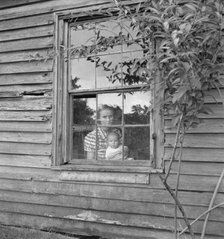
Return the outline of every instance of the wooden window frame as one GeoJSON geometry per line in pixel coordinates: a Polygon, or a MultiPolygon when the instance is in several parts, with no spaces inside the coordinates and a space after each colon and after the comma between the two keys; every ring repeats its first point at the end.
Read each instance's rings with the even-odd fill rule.
{"type": "Polygon", "coordinates": [[[133,167],[137,170],[141,171],[142,167],[152,172],[155,170],[163,170],[164,139],[163,127],[164,123],[163,115],[160,109],[160,105],[163,100],[163,96],[164,92],[161,88],[161,84],[159,75],[155,78],[154,83],[151,88],[152,100],[153,98],[152,106],[152,122],[150,142],[150,160],[138,161],[139,160],[115,162],[103,160],[96,161],[90,160],[78,160],[77,165],[73,164],[68,166],[69,156],[71,153],[71,138],[69,134],[69,130],[71,127],[71,99],[72,95],[68,92],[69,84],[67,79],[69,71],[69,67],[66,61],[67,55],[67,51],[61,52],[61,50],[67,48],[68,40],[68,26],[69,28],[68,20],[77,17],[79,13],[68,11],[70,12],[65,12],[55,13],[55,48],[56,53],[54,71],[54,79],[53,96],[54,100],[53,115],[53,138],[52,167],[58,169],[76,169],[78,165],[87,169],[92,164],[100,167],[109,166],[110,170],[113,165],[122,166],[125,172],[127,167],[133,167]]]}

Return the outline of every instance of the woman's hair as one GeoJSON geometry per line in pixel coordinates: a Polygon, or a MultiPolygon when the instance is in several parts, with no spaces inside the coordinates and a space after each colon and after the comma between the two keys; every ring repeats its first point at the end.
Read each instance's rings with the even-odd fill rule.
{"type": "Polygon", "coordinates": [[[102,110],[109,110],[113,112],[114,112],[114,108],[113,107],[106,104],[101,104],[98,108],[98,113],[97,111],[98,115],[99,115],[102,110]]]}

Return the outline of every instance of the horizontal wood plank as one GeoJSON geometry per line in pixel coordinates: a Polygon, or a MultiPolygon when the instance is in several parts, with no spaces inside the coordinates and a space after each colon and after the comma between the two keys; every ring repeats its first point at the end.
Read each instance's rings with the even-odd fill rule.
{"type": "Polygon", "coordinates": [[[53,80],[53,74],[50,72],[46,72],[44,73],[34,73],[28,74],[30,73],[20,74],[16,74],[0,75],[0,86],[9,85],[13,87],[15,85],[21,85],[42,84],[51,83],[53,80]]]}
{"type": "Polygon", "coordinates": [[[59,179],[65,181],[74,181],[93,182],[98,182],[115,183],[119,183],[138,184],[148,184],[149,182],[149,174],[147,173],[125,173],[109,172],[111,173],[105,172],[92,172],[88,173],[84,172],[68,172],[64,171],[60,173],[59,179]]]}
{"type": "Polygon", "coordinates": [[[2,121],[0,124],[0,131],[3,132],[11,131],[14,132],[52,132],[52,124],[50,121],[34,122],[12,121],[6,122],[2,121]]]}
{"type": "MultiPolygon", "coordinates": [[[[223,148],[224,150],[224,134],[207,134],[203,135],[199,134],[194,133],[196,134],[186,134],[184,138],[183,145],[183,147],[188,147],[195,148],[193,147],[200,148],[223,148]]],[[[176,136],[176,134],[167,134],[165,140],[165,145],[170,147],[174,144],[176,136]]]]}
{"type": "Polygon", "coordinates": [[[19,167],[17,166],[24,167],[30,167],[45,168],[49,168],[51,164],[51,158],[48,156],[40,156],[24,155],[6,154],[0,154],[0,165],[3,166],[12,166],[19,167]]]}
{"type": "Polygon", "coordinates": [[[54,26],[53,24],[51,25],[47,25],[30,28],[21,29],[8,31],[5,31],[1,32],[0,30],[0,42],[5,41],[16,40],[23,39],[27,39],[31,38],[49,36],[53,36],[54,32],[54,26]]]}
{"type": "MultiPolygon", "coordinates": [[[[207,162],[224,162],[224,156],[223,158],[224,153],[224,149],[210,148],[184,148],[182,158],[183,161],[188,161],[207,162]]],[[[165,148],[165,153],[164,158],[165,160],[169,160],[172,154],[172,147],[168,148],[165,148]]],[[[178,148],[177,153],[179,150],[178,148]]]]}
{"type": "Polygon", "coordinates": [[[0,53],[7,52],[19,51],[23,50],[36,50],[41,49],[52,48],[54,43],[52,42],[54,41],[53,37],[44,37],[40,38],[37,38],[20,40],[5,42],[0,42],[0,53]]]}
{"type": "Polygon", "coordinates": [[[48,60],[47,62],[40,61],[24,62],[12,63],[4,64],[0,64],[0,74],[9,74],[22,73],[41,72],[45,72],[52,71],[53,66],[53,62],[52,60],[48,60]]]}
{"type": "Polygon", "coordinates": [[[21,111],[23,112],[15,111],[0,111],[0,121],[14,121],[18,122],[19,121],[24,121],[31,122],[29,121],[38,122],[47,121],[51,119],[52,117],[51,113],[50,112],[42,111],[21,111]]]}
{"type": "MultiPolygon", "coordinates": [[[[224,120],[222,119],[202,119],[198,126],[190,129],[186,132],[189,134],[199,133],[203,134],[212,133],[224,133],[224,120]]],[[[165,133],[176,133],[176,129],[171,125],[171,120],[165,120],[165,133]]],[[[200,136],[203,137],[203,135],[200,136]]]]}
{"type": "MultiPolygon", "coordinates": [[[[212,192],[214,191],[218,181],[219,177],[220,176],[213,176],[195,175],[181,175],[179,185],[179,190],[194,191],[203,192],[212,192]]],[[[158,175],[152,174],[150,176],[150,186],[154,188],[165,188],[163,184],[159,178],[158,175]]],[[[176,174],[170,174],[167,181],[171,188],[174,189],[176,188],[176,184],[177,176],[176,174]]],[[[219,192],[222,193],[224,192],[224,181],[222,181],[219,188],[219,192]]]]}
{"type": "MultiPolygon", "coordinates": [[[[35,96],[35,94],[38,95],[38,94],[43,97],[43,94],[44,96],[46,92],[48,92],[52,91],[52,84],[39,84],[33,85],[35,84],[30,85],[26,84],[28,85],[19,85],[7,86],[9,85],[0,86],[0,92],[15,92],[21,94],[19,95],[24,97],[23,99],[29,98],[27,97],[29,96],[35,96]]],[[[47,95],[46,97],[48,97],[47,95]]]]}
{"type": "Polygon", "coordinates": [[[0,53],[0,63],[7,63],[16,62],[20,62],[29,61],[27,62],[34,61],[38,61],[47,62],[45,61],[53,58],[53,51],[48,48],[47,49],[31,50],[22,51],[12,52],[0,53]]]}
{"type": "Polygon", "coordinates": [[[22,98],[15,100],[0,100],[0,110],[4,110],[6,111],[11,110],[18,111],[23,110],[21,111],[28,110],[34,111],[37,110],[47,110],[52,109],[52,98],[48,97],[40,97],[36,96],[31,97],[27,96],[23,96],[22,98]]]}
{"type": "Polygon", "coordinates": [[[27,143],[35,143],[50,144],[52,141],[52,135],[51,133],[47,133],[31,132],[33,133],[27,132],[0,132],[0,142],[10,142],[27,143]]]}
{"type": "Polygon", "coordinates": [[[42,1],[48,1],[46,0],[18,0],[20,1],[16,0],[8,0],[6,1],[2,0],[1,2],[0,9],[2,9],[12,7],[18,7],[16,6],[31,4],[36,3],[40,3],[42,1]]]}
{"type": "Polygon", "coordinates": [[[8,154],[12,154],[29,155],[51,155],[51,145],[47,144],[40,144],[22,143],[3,142],[0,142],[0,153],[8,154]]]}
{"type": "MultiPolygon", "coordinates": [[[[181,174],[194,175],[201,175],[214,176],[218,176],[220,175],[222,171],[224,166],[224,162],[222,163],[203,162],[182,162],[181,165],[181,174]]],[[[173,173],[177,173],[178,171],[178,166],[179,164],[176,160],[172,165],[171,172],[173,173]]],[[[165,161],[165,171],[168,169],[169,161],[165,161]]]]}
{"type": "MultiPolygon", "coordinates": [[[[7,20],[3,18],[0,19],[4,21],[1,21],[0,27],[0,31],[6,31],[14,29],[18,29],[31,27],[40,26],[46,25],[53,24],[53,14],[43,14],[41,15],[33,16],[31,15],[28,17],[7,20]]],[[[8,12],[17,10],[18,8],[15,9],[3,10],[2,9],[1,14],[3,14],[3,12],[8,12]]],[[[28,5],[24,7],[20,7],[23,9],[27,7],[28,5]]],[[[33,5],[32,7],[34,7],[33,5]]]]}

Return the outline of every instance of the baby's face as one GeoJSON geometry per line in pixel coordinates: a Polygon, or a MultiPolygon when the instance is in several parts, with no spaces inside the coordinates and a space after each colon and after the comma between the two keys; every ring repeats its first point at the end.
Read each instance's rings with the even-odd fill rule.
{"type": "Polygon", "coordinates": [[[114,134],[110,135],[109,135],[107,140],[108,144],[108,146],[110,146],[112,148],[117,148],[118,147],[120,143],[117,135],[112,135],[114,134]]]}

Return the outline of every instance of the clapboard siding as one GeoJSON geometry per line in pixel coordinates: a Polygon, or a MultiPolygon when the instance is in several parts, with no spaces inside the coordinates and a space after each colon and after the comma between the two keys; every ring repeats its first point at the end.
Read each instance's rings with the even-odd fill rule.
{"type": "MultiPolygon", "coordinates": [[[[52,98],[48,97],[46,97],[40,96],[42,97],[34,96],[32,97],[26,96],[23,97],[18,99],[6,100],[7,99],[0,100],[0,109],[1,111],[5,110],[9,111],[18,110],[16,111],[31,110],[31,111],[40,110],[40,111],[52,109],[52,98]]],[[[24,88],[26,87],[24,86],[23,86],[24,88]]],[[[1,90],[1,85],[0,88],[1,90]]],[[[28,90],[23,90],[26,91],[28,90]]]]}
{"type": "MultiPolygon", "coordinates": [[[[139,185],[131,186],[124,185],[120,184],[107,184],[75,182],[60,182],[57,180],[49,181],[40,181],[40,177],[35,180],[30,180],[30,178],[24,179],[20,179],[14,176],[14,178],[7,177],[5,174],[1,180],[0,189],[15,192],[21,192],[43,194],[51,195],[57,197],[57,195],[70,196],[75,198],[80,197],[80,198],[85,197],[88,201],[88,198],[103,199],[113,200],[130,201],[142,203],[158,203],[158,205],[163,204],[173,204],[173,200],[167,191],[163,190],[164,189],[152,188],[144,185],[140,187],[139,185]]],[[[199,206],[206,207],[209,203],[212,196],[212,192],[193,192],[182,191],[178,192],[179,198],[183,205],[194,206],[199,206]]],[[[218,204],[223,202],[223,194],[218,194],[215,201],[217,205],[218,204]]]]}
{"type": "MultiPolygon", "coordinates": [[[[155,216],[150,216],[140,214],[128,213],[127,214],[119,212],[118,213],[112,212],[102,211],[86,210],[74,208],[64,207],[65,208],[46,205],[41,205],[24,203],[8,202],[4,202],[0,201],[1,212],[9,212],[25,214],[31,215],[44,216],[53,218],[70,219],[75,221],[73,222],[79,221],[96,222],[104,224],[115,224],[119,225],[140,227],[145,228],[164,229],[173,230],[173,218],[165,216],[162,218],[155,216]]],[[[218,231],[218,234],[222,236],[224,228],[219,226],[221,226],[223,222],[219,222],[211,220],[210,221],[207,233],[211,234],[211,229],[215,227],[218,231]]],[[[204,222],[200,221],[194,226],[196,232],[200,233],[203,223],[204,222]]],[[[184,226],[183,220],[179,220],[184,226]]]]}
{"type": "Polygon", "coordinates": [[[9,132],[13,131],[11,132],[52,132],[52,125],[50,121],[32,122],[33,121],[29,122],[25,121],[26,122],[20,121],[21,122],[15,121],[2,121],[0,124],[0,131],[3,132],[9,131],[9,132]]]}
{"type": "Polygon", "coordinates": [[[52,114],[45,111],[21,111],[23,112],[15,111],[0,111],[0,121],[12,121],[16,122],[21,121],[32,121],[36,122],[47,121],[52,118],[52,114]]]}
{"type": "MultiPolygon", "coordinates": [[[[77,209],[86,210],[84,209],[99,211],[105,211],[105,207],[108,212],[114,212],[118,213],[122,211],[123,213],[132,214],[152,215],[156,216],[163,215],[167,217],[173,217],[174,205],[173,203],[168,204],[166,203],[163,204],[151,202],[138,202],[129,200],[109,199],[89,197],[83,197],[60,195],[48,194],[32,193],[11,191],[7,191],[1,190],[0,197],[0,203],[8,202],[35,205],[41,205],[44,207],[48,206],[55,207],[62,207],[73,209],[73,208],[77,209]]],[[[187,214],[192,219],[203,213],[207,208],[206,206],[202,206],[198,205],[194,206],[190,206],[184,205],[185,210],[187,214]]],[[[219,219],[220,221],[224,221],[224,207],[220,207],[220,209],[216,210],[211,213],[211,219],[215,220],[219,219]]],[[[183,217],[179,212],[178,217],[183,217]]]]}
{"type": "MultiPolygon", "coordinates": [[[[224,133],[224,120],[222,119],[216,118],[218,119],[208,119],[204,118],[206,119],[202,119],[200,123],[197,127],[192,128],[186,133],[191,134],[195,134],[201,133],[201,137],[203,137],[202,133],[203,134],[218,133],[224,133]]],[[[165,120],[165,132],[166,134],[171,133],[176,133],[176,130],[172,127],[171,120],[165,120]]]]}
{"type": "Polygon", "coordinates": [[[52,36],[54,33],[54,25],[52,24],[50,25],[39,26],[35,27],[22,29],[16,29],[4,31],[0,31],[0,42],[11,41],[23,39],[26,39],[40,37],[52,36]]]}
{"type": "MultiPolygon", "coordinates": [[[[139,167],[139,172],[123,171],[118,167],[111,173],[109,167],[105,170],[97,171],[92,167],[87,168],[78,166],[70,171],[51,170],[52,144],[52,113],[53,103],[54,62],[56,55],[54,48],[55,39],[54,32],[54,11],[73,10],[79,14],[90,9],[99,8],[103,2],[105,8],[112,6],[112,2],[108,0],[53,0],[49,1],[31,0],[9,0],[0,4],[0,92],[9,92],[17,94],[17,98],[0,98],[0,224],[22,226],[44,230],[49,230],[74,234],[106,236],[109,238],[121,236],[128,238],[173,239],[173,228],[174,202],[157,175],[139,167]]],[[[198,127],[188,131],[185,140],[178,197],[183,206],[190,221],[194,219],[207,209],[224,164],[224,112],[221,98],[216,90],[210,90],[206,98],[206,105],[212,109],[213,113],[200,116],[202,122],[198,127]]],[[[211,239],[224,236],[224,206],[212,212],[209,219],[206,238],[211,239]]],[[[171,128],[171,122],[168,117],[165,121],[165,169],[167,169],[175,136],[175,129],[171,128]]],[[[176,185],[178,162],[175,159],[168,182],[173,190],[176,185]]],[[[224,182],[222,182],[215,200],[216,205],[224,201],[224,182]]],[[[203,217],[193,228],[197,234],[195,239],[199,239],[203,223],[203,217]]],[[[182,227],[185,227],[180,212],[177,213],[182,227]]]]}
{"type": "MultiPolygon", "coordinates": [[[[123,238],[134,239],[138,238],[145,239],[151,239],[160,238],[173,239],[173,234],[167,231],[162,230],[158,230],[151,228],[144,228],[140,227],[137,231],[136,228],[123,225],[124,226],[112,224],[108,225],[104,223],[88,222],[69,219],[65,219],[61,220],[60,218],[55,218],[36,216],[24,214],[17,214],[8,212],[0,213],[0,223],[5,222],[6,225],[15,225],[22,226],[26,225],[28,227],[34,227],[41,230],[47,230],[74,234],[75,236],[81,232],[82,235],[99,235],[104,237],[113,238],[123,238]],[[89,225],[87,230],[86,225],[89,225]]],[[[208,236],[207,239],[217,239],[221,237],[214,236],[208,236]]],[[[201,237],[197,236],[195,239],[199,239],[201,237]]],[[[186,234],[185,238],[189,239],[186,234]]]]}
{"type": "MultiPolygon", "coordinates": [[[[31,27],[43,26],[46,25],[53,24],[53,15],[51,14],[41,14],[43,15],[32,16],[24,18],[18,18],[10,20],[5,20],[1,21],[0,27],[0,31],[7,31],[15,29],[23,29],[31,27]]],[[[24,8],[23,6],[22,8],[24,8]]]]}
{"type": "Polygon", "coordinates": [[[34,61],[40,61],[45,62],[53,57],[53,54],[51,50],[50,52],[48,47],[47,49],[42,49],[36,50],[38,49],[32,50],[20,51],[16,52],[2,53],[0,53],[0,63],[7,63],[18,62],[22,62],[29,61],[27,62],[34,61]]]}
{"type": "Polygon", "coordinates": [[[6,42],[0,42],[0,52],[8,52],[24,50],[28,50],[48,48],[52,48],[53,46],[53,39],[54,38],[46,36],[48,37],[35,38],[31,39],[18,40],[6,42]]]}
{"type": "Polygon", "coordinates": [[[9,86],[13,87],[16,85],[31,85],[36,84],[34,85],[41,84],[52,83],[53,79],[53,75],[52,72],[48,72],[40,73],[36,72],[38,73],[22,73],[14,75],[13,74],[3,75],[0,74],[0,86],[11,85],[9,86]]]}
{"type": "Polygon", "coordinates": [[[19,0],[21,1],[15,0],[2,0],[1,2],[0,9],[8,8],[13,7],[24,5],[25,5],[33,3],[38,3],[42,1],[48,1],[46,0],[19,0]]]}
{"type": "Polygon", "coordinates": [[[51,145],[47,144],[39,144],[23,143],[5,142],[0,142],[0,153],[9,154],[29,155],[51,155],[51,145]]]}
{"type": "MultiPolygon", "coordinates": [[[[213,148],[198,148],[194,147],[190,148],[184,148],[182,158],[183,161],[187,161],[208,162],[220,162],[224,163],[224,159],[223,154],[224,156],[224,150],[223,148],[219,149],[213,148]]],[[[168,148],[166,146],[165,150],[165,154],[164,158],[169,160],[172,153],[172,147],[168,148]]]]}
{"type": "Polygon", "coordinates": [[[57,0],[53,0],[55,1],[48,1],[44,3],[36,5],[27,5],[22,7],[18,7],[9,9],[1,10],[2,15],[0,16],[0,20],[4,21],[6,19],[10,19],[19,18],[24,16],[29,17],[27,16],[37,15],[41,13],[51,13],[56,11],[73,9],[73,10],[77,8],[77,13],[80,13],[80,11],[84,11],[88,10],[89,5],[91,10],[93,5],[94,6],[99,4],[99,5],[103,3],[105,7],[109,6],[113,6],[113,4],[108,0],[96,0],[92,1],[86,0],[76,0],[74,3],[74,0],[67,0],[62,2],[57,0]],[[80,6],[82,6],[82,9],[80,9],[80,6]]]}
{"type": "MultiPolygon", "coordinates": [[[[188,147],[195,148],[193,147],[202,148],[223,148],[224,142],[224,133],[220,134],[221,133],[212,134],[207,133],[206,135],[196,134],[187,134],[186,135],[184,139],[183,147],[188,147]]],[[[172,146],[174,143],[176,134],[167,134],[165,141],[165,146],[172,146]]]]}
{"type": "Polygon", "coordinates": [[[8,166],[27,167],[33,167],[42,168],[46,168],[51,166],[51,157],[49,156],[24,155],[12,154],[0,154],[0,165],[3,166],[8,166]]]}

